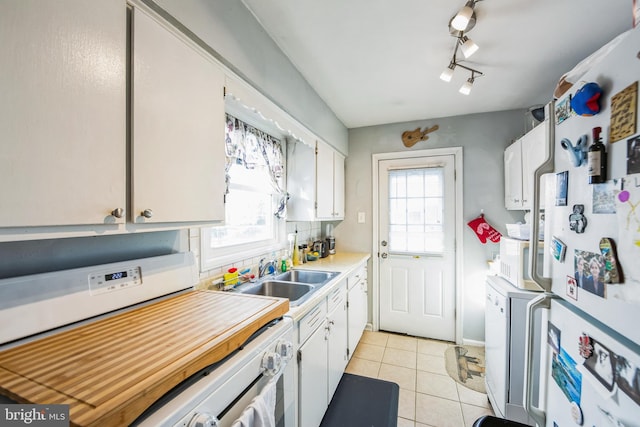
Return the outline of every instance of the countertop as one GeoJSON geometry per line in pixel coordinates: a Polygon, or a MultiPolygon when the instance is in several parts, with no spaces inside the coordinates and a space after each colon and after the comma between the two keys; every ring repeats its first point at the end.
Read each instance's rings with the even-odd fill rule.
{"type": "Polygon", "coordinates": [[[371,255],[368,253],[339,253],[324,258],[320,258],[315,261],[309,261],[294,267],[294,269],[307,270],[336,271],[341,273],[313,294],[310,298],[300,305],[296,307],[291,307],[287,314],[296,322],[302,319],[309,311],[323,300],[338,284],[344,280],[360,266],[368,261],[371,255]]]}

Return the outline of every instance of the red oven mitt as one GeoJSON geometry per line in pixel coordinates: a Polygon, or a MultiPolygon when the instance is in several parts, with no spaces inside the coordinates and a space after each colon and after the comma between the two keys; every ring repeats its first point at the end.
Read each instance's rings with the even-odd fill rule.
{"type": "Polygon", "coordinates": [[[484,218],[484,214],[482,214],[468,223],[468,226],[473,229],[480,241],[485,245],[488,239],[495,243],[499,242],[501,237],[501,233],[499,232],[489,224],[488,224],[484,218]]]}

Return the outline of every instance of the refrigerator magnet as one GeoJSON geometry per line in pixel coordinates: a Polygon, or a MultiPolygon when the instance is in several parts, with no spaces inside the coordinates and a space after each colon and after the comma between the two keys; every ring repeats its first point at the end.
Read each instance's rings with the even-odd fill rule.
{"type": "Polygon", "coordinates": [[[553,236],[550,248],[551,253],[556,260],[562,263],[564,260],[567,246],[558,238],[555,236],[553,236]]]}
{"type": "Polygon", "coordinates": [[[579,352],[582,357],[586,359],[592,356],[593,347],[591,344],[591,339],[587,334],[583,333],[579,338],[579,352]]]}
{"type": "Polygon", "coordinates": [[[584,211],[584,205],[580,204],[573,205],[573,213],[569,217],[570,224],[570,229],[574,231],[579,234],[584,233],[585,229],[587,225],[587,218],[583,215],[584,211]]]}
{"type": "Polygon", "coordinates": [[[557,193],[555,204],[557,206],[567,206],[568,183],[569,175],[569,171],[565,171],[556,174],[556,195],[557,193]]]}
{"type": "Polygon", "coordinates": [[[622,355],[616,355],[616,381],[619,388],[633,400],[636,404],[640,405],[640,369],[622,355]]]}
{"type": "Polygon", "coordinates": [[[579,405],[574,401],[575,402],[571,402],[571,414],[573,419],[575,423],[579,425],[583,425],[584,420],[582,411],[579,405]]]}
{"type": "Polygon", "coordinates": [[[612,392],[615,385],[615,375],[614,360],[615,354],[601,343],[595,340],[591,339],[593,350],[593,355],[584,361],[584,366],[598,381],[608,392],[612,392]]]}
{"type": "Polygon", "coordinates": [[[575,300],[577,300],[577,288],[578,288],[576,279],[574,277],[568,276],[567,275],[566,290],[566,295],[575,300]]]}

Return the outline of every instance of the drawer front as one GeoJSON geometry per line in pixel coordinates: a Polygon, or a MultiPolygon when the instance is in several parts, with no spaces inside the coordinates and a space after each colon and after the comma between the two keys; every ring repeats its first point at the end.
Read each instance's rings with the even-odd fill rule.
{"type": "Polygon", "coordinates": [[[359,266],[355,271],[350,274],[347,280],[348,285],[348,289],[350,289],[355,285],[362,280],[366,280],[367,278],[367,269],[365,264],[359,266]]]}
{"type": "Polygon", "coordinates": [[[327,298],[328,309],[328,313],[332,313],[335,308],[340,306],[344,304],[346,300],[346,281],[344,281],[338,285],[335,290],[330,293],[327,298]]]}
{"type": "Polygon", "coordinates": [[[326,301],[323,301],[314,308],[304,317],[300,320],[299,325],[299,343],[303,344],[310,335],[322,324],[326,317],[327,313],[327,306],[326,301]]]}

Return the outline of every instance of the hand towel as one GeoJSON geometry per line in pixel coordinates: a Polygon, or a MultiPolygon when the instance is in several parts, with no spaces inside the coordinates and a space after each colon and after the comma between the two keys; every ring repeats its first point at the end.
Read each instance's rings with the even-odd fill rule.
{"type": "Polygon", "coordinates": [[[237,420],[233,423],[231,427],[275,427],[275,415],[276,393],[277,395],[276,385],[279,375],[270,380],[263,388],[259,395],[255,397],[245,409],[237,420]]]}

